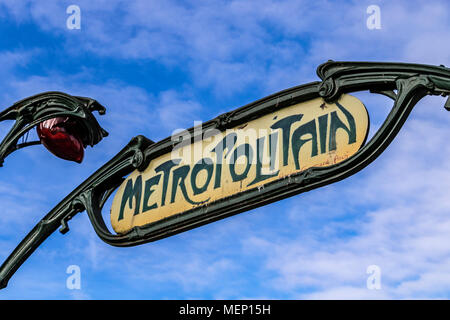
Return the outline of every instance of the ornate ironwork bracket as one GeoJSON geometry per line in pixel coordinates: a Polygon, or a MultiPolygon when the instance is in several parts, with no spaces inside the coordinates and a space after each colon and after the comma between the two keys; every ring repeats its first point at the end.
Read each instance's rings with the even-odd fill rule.
{"type": "MultiPolygon", "coordinates": [[[[416,103],[426,95],[438,95],[447,96],[450,92],[450,69],[443,66],[438,67],[418,64],[361,62],[340,62],[328,61],[318,67],[317,73],[322,81],[314,82],[285,90],[220,116],[202,125],[202,133],[212,129],[223,130],[286,106],[320,97],[329,102],[337,101],[341,94],[367,90],[388,96],[395,102],[387,118],[372,138],[353,156],[337,164],[326,167],[313,167],[285,179],[265,184],[263,190],[251,189],[223,201],[219,201],[207,206],[201,206],[178,215],[156,223],[134,228],[125,234],[114,234],[109,231],[103,218],[101,211],[108,198],[123,181],[126,176],[136,169],[143,170],[151,160],[174,149],[174,144],[170,137],[156,143],[142,136],[136,137],[113,158],[73,191],[43,218],[18,246],[0,268],[0,287],[5,287],[9,279],[17,269],[46,238],[60,226],[63,233],[68,231],[67,222],[77,213],[86,210],[95,231],[102,240],[113,246],[133,246],[160,239],[204,224],[338,181],[356,173],[372,162],[383,152],[398,133],[416,103]]],[[[450,110],[450,103],[447,99],[445,107],[450,110]]],[[[195,128],[190,128],[188,132],[193,133],[195,128]]]]}

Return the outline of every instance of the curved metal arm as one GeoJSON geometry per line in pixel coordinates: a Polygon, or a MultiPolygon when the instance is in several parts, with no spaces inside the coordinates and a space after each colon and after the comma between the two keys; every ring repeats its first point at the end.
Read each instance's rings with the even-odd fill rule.
{"type": "MultiPolygon", "coordinates": [[[[273,109],[320,97],[329,103],[337,100],[341,94],[365,90],[386,95],[394,100],[394,104],[387,118],[371,140],[354,155],[338,164],[325,167],[314,167],[298,173],[286,179],[269,183],[261,190],[252,189],[211,204],[206,208],[201,206],[178,215],[147,225],[135,228],[124,234],[112,234],[108,229],[103,219],[101,211],[108,197],[122,182],[125,176],[137,169],[144,170],[150,161],[160,155],[171,151],[175,144],[169,137],[156,144],[142,136],[136,137],[112,159],[92,175],[46,215],[14,251],[0,268],[0,287],[5,287],[11,276],[33,251],[53,232],[60,226],[63,233],[68,231],[67,221],[77,213],[86,210],[96,233],[106,243],[116,246],[133,246],[162,238],[232,215],[275,201],[341,180],[363,169],[384,151],[399,131],[416,103],[427,94],[447,96],[450,92],[450,69],[443,67],[398,63],[340,62],[330,61],[318,67],[317,72],[322,81],[315,82],[285,90],[218,117],[202,125],[202,133],[214,129],[225,130],[260,115],[270,113],[273,109]]],[[[189,132],[195,132],[192,127],[189,132]]]]}
{"type": "Polygon", "coordinates": [[[106,109],[96,101],[90,98],[73,96],[60,92],[45,92],[27,98],[15,103],[14,105],[0,112],[0,122],[6,120],[16,120],[13,126],[0,144],[0,167],[2,166],[5,158],[14,151],[29,145],[39,144],[41,142],[35,141],[24,144],[18,144],[19,139],[35,126],[43,121],[53,118],[67,116],[75,118],[82,127],[84,145],[88,145],[93,146],[109,134],[101,127],[92,113],[94,111],[104,114],[106,109]]]}
{"type": "MultiPolygon", "coordinates": [[[[143,158],[138,156],[143,154],[139,151],[149,146],[152,142],[141,135],[132,139],[128,145],[116,156],[99,169],[74,190],[66,197],[42,219],[20,243],[17,247],[10,255],[0,268],[0,288],[6,287],[9,280],[14,273],[20,266],[34,251],[44,240],[60,227],[60,232],[64,234],[69,231],[68,222],[73,216],[89,207],[89,199],[93,199],[101,201],[96,203],[100,205],[104,205],[103,197],[99,198],[92,196],[94,195],[98,196],[100,193],[104,196],[110,190],[114,190],[122,181],[122,177],[140,166],[143,162],[143,158]]],[[[103,222],[102,228],[107,228],[103,222]]]]}

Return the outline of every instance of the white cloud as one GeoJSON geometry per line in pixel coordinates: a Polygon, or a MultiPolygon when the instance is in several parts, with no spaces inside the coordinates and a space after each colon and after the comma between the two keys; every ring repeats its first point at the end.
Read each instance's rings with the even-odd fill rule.
{"type": "Polygon", "coordinates": [[[425,1],[380,2],[383,27],[379,30],[367,30],[366,24],[368,4],[319,1],[314,3],[302,1],[219,1],[211,2],[199,1],[184,3],[169,1],[161,2],[135,1],[131,3],[123,1],[94,2],[90,1],[78,1],[82,12],[82,40],[64,29],[66,16],[64,4],[51,1],[19,3],[7,0],[4,4],[17,20],[33,20],[44,30],[64,36],[67,49],[77,47],[72,54],[77,54],[80,49],[102,56],[122,59],[153,60],[168,66],[175,66],[191,74],[196,86],[211,88],[217,93],[225,96],[255,87],[267,94],[310,79],[315,66],[329,59],[356,60],[402,60],[436,64],[448,63],[448,43],[440,40],[448,38],[449,23],[446,14],[449,5],[445,2],[436,1],[431,5],[425,1]]]}
{"type": "Polygon", "coordinates": [[[161,126],[173,130],[183,128],[189,128],[194,126],[194,121],[201,121],[200,114],[202,107],[197,101],[190,99],[183,98],[180,93],[173,90],[169,90],[160,93],[158,98],[156,112],[155,116],[157,117],[161,126]]]}

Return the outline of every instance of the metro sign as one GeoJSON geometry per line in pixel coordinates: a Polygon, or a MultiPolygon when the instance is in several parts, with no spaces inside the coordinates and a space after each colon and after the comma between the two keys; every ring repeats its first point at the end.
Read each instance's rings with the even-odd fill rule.
{"type": "MultiPolygon", "coordinates": [[[[341,62],[329,61],[316,68],[320,80],[288,89],[254,102],[155,143],[142,135],[135,137],[120,151],[54,207],[28,234],[0,267],[0,288],[5,287],[13,274],[43,241],[59,228],[62,233],[68,232],[68,221],[79,212],[86,211],[96,233],[105,242],[114,246],[135,246],[160,239],[289,197],[342,180],[362,170],[379,156],[394,139],[418,101],[427,95],[450,95],[450,69],[443,66],[397,63],[361,62],[341,62]],[[350,94],[359,91],[367,91],[389,97],[394,103],[386,119],[368,142],[369,115],[362,102],[350,94]],[[110,217],[113,233],[107,226],[102,213],[103,207],[113,195],[110,217]]],[[[30,126],[58,116],[79,117],[78,124],[92,123],[85,128],[92,128],[82,145],[95,144],[107,134],[81,109],[75,107],[82,101],[89,110],[102,109],[94,100],[78,97],[74,101],[66,99],[72,107],[66,110],[65,103],[58,103],[58,110],[48,109],[55,104],[31,99],[27,111],[39,110],[38,119],[32,121],[30,126]]],[[[0,113],[0,119],[17,117],[19,122],[24,120],[14,107],[0,113]]],[[[19,144],[14,148],[0,145],[0,161],[11,152],[30,143],[19,144]]],[[[6,140],[14,142],[26,131],[16,124],[16,133],[9,135],[6,140]]],[[[443,107],[450,111],[450,98],[443,107]]]]}
{"type": "MultiPolygon", "coordinates": [[[[124,233],[137,226],[141,226],[189,213],[189,211],[201,207],[207,207],[213,203],[240,196],[251,190],[256,189],[261,193],[265,185],[286,179],[311,167],[325,167],[339,163],[357,152],[366,139],[369,125],[368,113],[363,104],[356,98],[350,95],[343,95],[337,102],[330,104],[319,98],[279,108],[271,108],[272,112],[213,135],[205,132],[202,140],[190,143],[193,140],[189,134],[179,135],[182,139],[172,152],[159,156],[152,160],[144,171],[136,170],[129,175],[119,188],[114,198],[111,213],[111,224],[116,232],[124,233]]],[[[276,104],[276,98],[271,103],[276,104]]],[[[176,135],[172,140],[178,140],[176,135]]]]}

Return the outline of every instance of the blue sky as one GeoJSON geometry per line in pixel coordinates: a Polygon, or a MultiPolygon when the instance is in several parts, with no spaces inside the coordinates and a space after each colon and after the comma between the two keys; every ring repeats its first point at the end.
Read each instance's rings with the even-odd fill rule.
{"type": "MultiPolygon", "coordinates": [[[[98,119],[110,135],[94,148],[87,148],[84,164],[65,162],[53,156],[42,147],[31,147],[12,154],[0,170],[0,259],[4,260],[31,228],[69,192],[115,154],[135,135],[142,134],[156,141],[171,135],[175,129],[192,127],[195,120],[204,121],[265,96],[296,85],[318,80],[315,67],[329,59],[355,61],[391,61],[450,65],[450,4],[446,1],[173,1],[30,1],[0,0],[0,24],[1,108],[6,108],[16,101],[39,92],[55,90],[94,98],[107,107],[107,114],[98,119]],[[81,8],[81,30],[68,30],[66,8],[73,3],[81,8]],[[368,30],[366,8],[377,4],[381,10],[381,30],[368,30]]],[[[30,257],[0,293],[0,299],[294,299],[365,299],[450,298],[450,161],[450,145],[446,143],[450,119],[440,97],[426,97],[416,107],[396,139],[378,159],[361,172],[343,181],[162,240],[132,248],[116,248],[103,243],[95,234],[85,213],[78,214],[70,223],[71,231],[65,235],[55,233],[30,257]],[[381,290],[369,290],[366,286],[368,265],[378,265],[381,271],[381,290]],[[81,290],[68,290],[66,268],[77,264],[81,270],[81,290]]],[[[356,95],[367,105],[372,121],[371,135],[384,119],[392,103],[387,98],[361,93],[356,95]]],[[[0,124],[0,134],[5,134],[8,124],[0,124]]]]}

